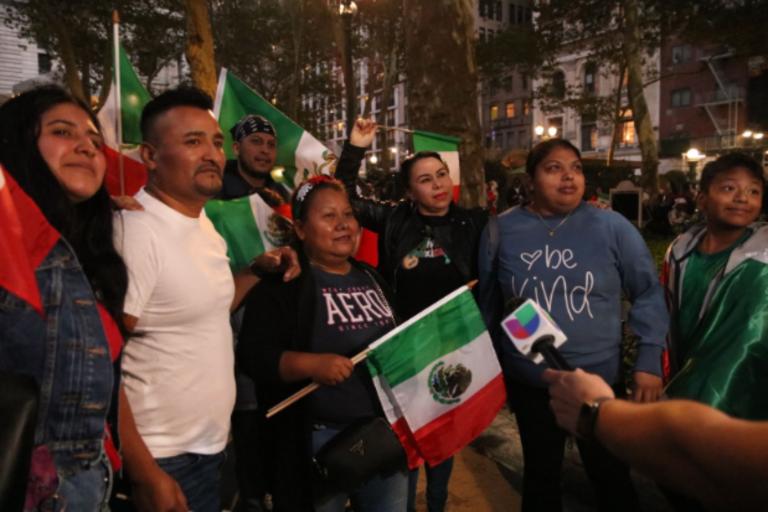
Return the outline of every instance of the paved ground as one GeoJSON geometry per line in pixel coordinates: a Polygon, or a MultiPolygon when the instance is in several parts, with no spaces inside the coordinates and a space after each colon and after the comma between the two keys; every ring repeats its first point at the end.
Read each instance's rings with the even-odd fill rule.
{"type": "MultiPolygon", "coordinates": [[[[523,466],[521,448],[514,417],[505,409],[499,415],[491,426],[470,446],[464,449],[457,457],[449,490],[448,512],[493,512],[497,511],[514,512],[519,510],[523,466]]],[[[563,471],[564,508],[566,512],[585,512],[594,510],[594,500],[591,487],[581,464],[575,442],[567,450],[563,471]]],[[[638,475],[633,475],[634,481],[640,497],[642,510],[648,512],[672,512],[654,483],[638,475]]],[[[419,484],[419,493],[417,497],[417,511],[425,511],[422,477],[419,484]]]]}

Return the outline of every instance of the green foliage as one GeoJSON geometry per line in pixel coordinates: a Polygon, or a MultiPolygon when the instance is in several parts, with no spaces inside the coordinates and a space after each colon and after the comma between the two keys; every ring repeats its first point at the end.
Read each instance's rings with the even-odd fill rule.
{"type": "Polygon", "coordinates": [[[212,11],[212,20],[218,64],[226,67],[304,127],[314,132],[315,115],[301,101],[302,97],[312,97],[317,101],[332,105],[339,97],[339,91],[333,76],[331,62],[334,55],[334,43],[331,31],[332,13],[324,3],[307,0],[227,0],[215,2],[212,11]]]}
{"type": "Polygon", "coordinates": [[[143,75],[153,77],[162,66],[179,54],[183,44],[183,19],[180,0],[116,0],[112,2],[96,2],[88,0],[69,0],[65,2],[53,0],[10,0],[6,25],[19,31],[22,36],[35,41],[39,47],[63,63],[63,78],[67,86],[76,94],[86,99],[99,91],[104,98],[111,76],[112,62],[112,10],[116,9],[122,14],[121,31],[126,49],[143,75]]]}

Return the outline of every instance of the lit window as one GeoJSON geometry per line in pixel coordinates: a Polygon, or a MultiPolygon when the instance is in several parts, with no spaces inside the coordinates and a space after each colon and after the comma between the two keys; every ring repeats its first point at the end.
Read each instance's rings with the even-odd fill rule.
{"type": "Polygon", "coordinates": [[[491,120],[497,120],[499,116],[499,109],[498,105],[491,105],[489,114],[491,120]]]}
{"type": "Polygon", "coordinates": [[[517,114],[516,111],[516,103],[514,102],[508,102],[505,106],[506,113],[506,117],[512,119],[510,118],[515,118],[517,114]]]}
{"type": "Polygon", "coordinates": [[[626,121],[622,123],[621,134],[621,144],[627,146],[636,144],[636,137],[635,126],[633,121],[626,121]]]}

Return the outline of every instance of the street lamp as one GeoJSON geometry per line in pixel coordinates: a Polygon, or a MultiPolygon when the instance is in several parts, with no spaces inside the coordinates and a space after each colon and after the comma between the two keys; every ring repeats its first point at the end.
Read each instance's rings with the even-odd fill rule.
{"type": "Polygon", "coordinates": [[[545,129],[542,125],[537,125],[534,129],[534,131],[535,135],[539,137],[543,136],[545,129]]]}
{"type": "Polygon", "coordinates": [[[357,13],[358,8],[356,4],[353,0],[349,1],[341,0],[339,7],[339,14],[343,16],[344,15],[353,15],[357,13]]]}
{"type": "Polygon", "coordinates": [[[689,180],[691,183],[695,183],[697,179],[697,170],[698,162],[705,158],[707,156],[705,154],[700,152],[697,148],[694,147],[685,152],[683,155],[684,160],[688,163],[689,169],[689,180]]]}
{"type": "Polygon", "coordinates": [[[369,158],[369,162],[374,165],[378,162],[378,158],[376,154],[372,154],[369,158]]]}
{"type": "Polygon", "coordinates": [[[554,126],[551,126],[547,128],[547,134],[548,134],[550,138],[552,138],[556,137],[558,132],[558,128],[554,126]]]}
{"type": "Polygon", "coordinates": [[[342,23],[344,40],[343,67],[347,121],[347,135],[348,137],[354,125],[354,120],[357,116],[357,105],[355,77],[353,66],[352,43],[352,18],[357,12],[357,4],[352,0],[340,0],[339,7],[339,14],[342,19],[342,23]]]}

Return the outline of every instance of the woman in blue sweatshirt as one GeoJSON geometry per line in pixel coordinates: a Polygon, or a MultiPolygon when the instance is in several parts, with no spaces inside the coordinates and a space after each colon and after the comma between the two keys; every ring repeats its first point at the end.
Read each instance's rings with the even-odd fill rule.
{"type": "MultiPolygon", "coordinates": [[[[661,357],[668,321],[663,294],[651,256],[639,232],[621,214],[592,207],[582,201],[585,184],[580,153],[570,142],[554,138],[537,145],[529,155],[525,168],[532,180],[532,201],[528,205],[511,209],[486,228],[480,247],[480,295],[488,324],[497,334],[502,304],[513,297],[531,298],[549,312],[569,339],[560,349],[570,365],[601,375],[621,395],[627,395],[621,380],[621,303],[623,294],[632,304],[627,322],[639,339],[631,399],[638,401],[655,401],[661,393],[661,357]]],[[[496,340],[508,387],[509,403],[517,418],[524,454],[523,511],[561,511],[560,476],[566,433],[558,428],[549,407],[549,396],[541,377],[544,367],[525,359],[501,333],[496,340]]],[[[587,473],[595,486],[599,510],[634,510],[638,506],[627,468],[596,444],[579,441],[579,448],[587,473]]]]}

